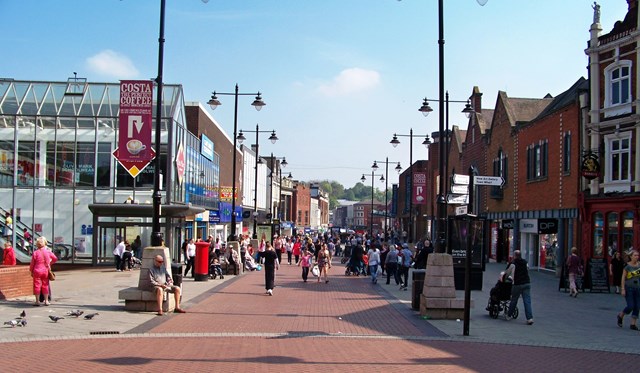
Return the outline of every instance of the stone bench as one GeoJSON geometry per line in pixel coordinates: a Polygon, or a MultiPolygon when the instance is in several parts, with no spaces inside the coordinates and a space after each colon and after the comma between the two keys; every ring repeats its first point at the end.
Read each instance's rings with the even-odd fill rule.
{"type": "MultiPolygon", "coordinates": [[[[154,259],[156,255],[161,255],[164,259],[164,264],[167,268],[167,272],[171,275],[171,262],[168,248],[164,247],[148,247],[143,250],[142,257],[142,263],[139,278],[139,282],[137,287],[132,287],[120,290],[118,294],[119,299],[125,301],[125,310],[139,312],[158,312],[158,307],[155,292],[146,289],[152,288],[149,278],[149,270],[154,264],[154,259]]],[[[175,308],[175,300],[173,294],[164,292],[162,308],[164,312],[172,312],[175,308]]]]}

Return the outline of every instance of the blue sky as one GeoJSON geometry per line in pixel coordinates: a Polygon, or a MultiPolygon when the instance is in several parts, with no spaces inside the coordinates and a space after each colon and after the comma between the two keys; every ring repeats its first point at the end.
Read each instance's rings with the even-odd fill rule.
{"type": "MultiPolygon", "coordinates": [[[[409,165],[409,147],[407,138],[395,149],[389,143],[394,133],[430,134],[438,129],[438,24],[436,0],[213,0],[167,0],[164,67],[164,83],[182,83],[186,100],[206,103],[213,91],[232,92],[237,82],[241,92],[252,93],[260,91],[267,106],[258,113],[250,105],[253,97],[240,97],[238,119],[240,129],[275,129],[280,140],[274,145],[261,135],[261,153],[287,157],[288,169],[297,180],[330,179],[351,188],[376,160],[400,161],[404,169],[409,165]],[[417,110],[427,95],[435,112],[425,119],[417,110]]],[[[499,89],[514,97],[540,98],[548,93],[555,96],[567,89],[581,76],[587,77],[585,51],[593,18],[592,0],[490,0],[482,7],[474,0],[445,0],[444,15],[445,39],[445,83],[452,100],[466,100],[475,85],[483,92],[483,108],[493,109],[499,89]]],[[[0,61],[0,77],[29,80],[64,81],[75,72],[91,81],[115,82],[121,79],[149,79],[157,76],[159,12],[160,0],[0,0],[0,42],[4,49],[0,61]]],[[[627,0],[601,0],[601,23],[605,33],[626,16],[627,0]]],[[[233,131],[233,97],[220,96],[223,105],[211,113],[230,135],[233,131]]],[[[466,128],[466,119],[459,113],[465,105],[450,104],[451,124],[466,128]]],[[[414,160],[427,158],[421,137],[414,139],[414,160]]],[[[397,182],[397,175],[390,171],[390,183],[397,182]]]]}

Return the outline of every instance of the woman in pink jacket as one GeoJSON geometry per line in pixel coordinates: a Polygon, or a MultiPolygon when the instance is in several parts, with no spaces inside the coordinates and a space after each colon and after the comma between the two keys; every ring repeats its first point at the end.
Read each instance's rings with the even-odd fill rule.
{"type": "Polygon", "coordinates": [[[49,283],[48,274],[50,266],[57,261],[56,256],[46,247],[47,241],[45,237],[39,237],[36,241],[36,250],[34,250],[30,264],[30,270],[33,281],[33,289],[36,301],[35,301],[34,306],[39,306],[41,305],[39,297],[41,293],[44,295],[45,302],[44,300],[45,307],[49,305],[48,297],[49,291],[49,283]]]}

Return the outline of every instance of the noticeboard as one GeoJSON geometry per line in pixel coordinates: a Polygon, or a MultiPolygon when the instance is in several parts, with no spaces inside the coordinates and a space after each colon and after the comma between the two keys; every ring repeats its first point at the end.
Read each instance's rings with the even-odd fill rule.
{"type": "Polygon", "coordinates": [[[610,292],[610,288],[608,275],[607,264],[607,260],[603,258],[592,258],[588,260],[586,275],[588,287],[590,288],[591,292],[610,292]]]}

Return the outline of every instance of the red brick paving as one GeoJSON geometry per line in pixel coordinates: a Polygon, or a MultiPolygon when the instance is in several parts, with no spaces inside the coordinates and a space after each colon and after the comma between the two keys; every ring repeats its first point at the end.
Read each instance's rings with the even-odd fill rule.
{"type": "MultiPolygon", "coordinates": [[[[345,277],[340,273],[335,273],[328,284],[311,282],[304,284],[299,278],[299,268],[284,265],[279,274],[273,298],[264,294],[263,272],[246,274],[219,291],[188,307],[188,314],[157,318],[158,325],[149,328],[149,334],[79,339],[68,339],[7,343],[1,344],[4,357],[2,371],[31,371],[45,367],[51,372],[155,371],[268,372],[325,372],[344,371],[348,372],[393,371],[415,372],[433,369],[438,372],[554,371],[567,372],[629,371],[640,364],[640,356],[607,352],[441,340],[432,340],[397,311],[362,277],[345,277]],[[257,337],[250,333],[264,333],[257,337]],[[200,336],[192,333],[207,333],[200,336]]],[[[337,266],[333,272],[340,272],[342,267],[337,266]]]]}

